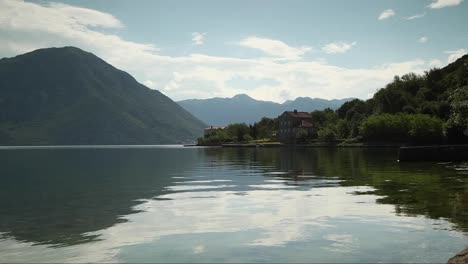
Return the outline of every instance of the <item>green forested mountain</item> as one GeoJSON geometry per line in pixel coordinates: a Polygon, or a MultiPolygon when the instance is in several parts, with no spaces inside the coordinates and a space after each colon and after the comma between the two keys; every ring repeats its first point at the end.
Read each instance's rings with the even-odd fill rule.
{"type": "Polygon", "coordinates": [[[159,91],[152,90],[139,83],[126,72],[119,70],[92,54],[73,47],[41,49],[12,58],[4,58],[0,60],[0,145],[40,145],[63,144],[155,144],[189,142],[201,135],[204,124],[159,91]]]}
{"type": "Polygon", "coordinates": [[[436,143],[468,143],[468,54],[441,69],[431,69],[420,75],[409,73],[402,76],[395,76],[394,80],[376,93],[371,99],[364,101],[356,99],[345,103],[335,111],[316,112],[315,116],[320,121],[322,136],[330,138],[361,138],[365,140],[369,140],[403,142],[419,144],[436,143]]]}

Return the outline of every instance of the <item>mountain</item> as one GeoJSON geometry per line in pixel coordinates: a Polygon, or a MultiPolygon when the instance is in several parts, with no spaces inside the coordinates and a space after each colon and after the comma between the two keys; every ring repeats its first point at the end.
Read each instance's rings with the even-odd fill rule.
{"type": "Polygon", "coordinates": [[[116,68],[94,55],[74,47],[41,49],[12,58],[4,58],[0,60],[0,145],[49,145],[102,144],[160,144],[184,142],[190,142],[202,134],[203,123],[170,99],[158,91],[150,89],[139,83],[127,73],[116,68]]]}
{"type": "Polygon", "coordinates": [[[319,98],[299,97],[292,101],[288,101],[282,104],[288,108],[292,107],[296,109],[306,109],[315,108],[311,110],[306,111],[321,110],[327,108],[335,109],[339,108],[342,104],[355,98],[336,99],[328,100],[319,98]]]}
{"type": "Polygon", "coordinates": [[[226,125],[232,123],[253,123],[258,121],[263,117],[276,117],[283,112],[296,109],[302,111],[306,111],[310,112],[316,110],[328,108],[336,109],[346,102],[353,98],[328,100],[316,98],[303,97],[299,97],[292,101],[288,100],[282,104],[266,101],[256,100],[244,94],[240,94],[230,98],[193,99],[178,101],[179,104],[205,123],[212,125],[226,125]]]}

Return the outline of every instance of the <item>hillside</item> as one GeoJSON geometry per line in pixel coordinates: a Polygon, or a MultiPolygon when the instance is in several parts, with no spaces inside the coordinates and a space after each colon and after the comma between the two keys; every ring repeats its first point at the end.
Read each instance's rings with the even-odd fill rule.
{"type": "Polygon", "coordinates": [[[76,144],[161,144],[193,141],[202,131],[204,124],[169,98],[158,91],[150,89],[139,83],[126,72],[119,70],[92,54],[73,47],[41,49],[12,58],[4,58],[0,60],[0,145],[53,145],[76,144]]]}
{"type": "MultiPolygon", "coordinates": [[[[340,143],[355,145],[369,144],[374,145],[420,145],[443,144],[468,144],[468,54],[441,69],[431,69],[420,75],[414,73],[410,73],[400,76],[395,76],[393,81],[377,91],[373,97],[365,101],[359,99],[355,99],[345,102],[336,110],[328,109],[311,111],[314,129],[311,133],[296,133],[296,143],[305,144],[325,143],[334,144],[340,143]]],[[[278,118],[260,118],[250,126],[243,124],[231,124],[225,130],[214,133],[208,138],[202,138],[198,139],[198,144],[217,144],[235,141],[263,140],[276,141],[279,129],[278,118]]],[[[308,106],[300,103],[309,102],[310,98],[299,98],[294,101],[288,102],[282,105],[293,105],[297,109],[303,109],[308,106]]],[[[242,96],[246,101],[249,97],[242,96]]],[[[225,99],[227,105],[230,100],[225,99]]],[[[240,112],[245,110],[240,108],[240,112]]]]}
{"type": "Polygon", "coordinates": [[[240,94],[230,98],[193,99],[178,101],[179,104],[205,123],[212,125],[225,125],[233,123],[253,123],[258,121],[263,117],[276,117],[285,111],[297,109],[303,111],[308,111],[319,110],[327,108],[337,109],[345,102],[352,99],[328,100],[316,98],[299,97],[293,101],[289,100],[281,104],[273,102],[267,101],[256,100],[244,94],[240,94]]]}
{"type": "Polygon", "coordinates": [[[430,144],[449,143],[453,144],[468,143],[468,54],[440,69],[430,69],[421,75],[410,73],[400,76],[395,76],[394,80],[376,93],[371,99],[364,101],[356,99],[345,103],[334,112],[315,112],[316,119],[321,119],[316,125],[323,138],[356,139],[362,138],[366,141],[381,141],[414,144],[430,144]]]}

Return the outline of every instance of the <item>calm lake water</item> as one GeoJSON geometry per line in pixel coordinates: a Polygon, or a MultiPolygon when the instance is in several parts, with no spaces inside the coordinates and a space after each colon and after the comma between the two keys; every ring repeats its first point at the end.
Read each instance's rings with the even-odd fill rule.
{"type": "Polygon", "coordinates": [[[0,149],[0,262],[444,262],[456,253],[468,246],[468,165],[464,163],[398,163],[396,149],[330,149],[326,148],[294,149],[248,149],[165,147],[121,147],[0,149]]]}

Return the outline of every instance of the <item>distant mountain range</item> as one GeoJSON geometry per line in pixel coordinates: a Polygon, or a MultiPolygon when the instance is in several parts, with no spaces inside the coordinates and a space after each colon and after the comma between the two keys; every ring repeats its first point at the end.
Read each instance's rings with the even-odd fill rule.
{"type": "Polygon", "coordinates": [[[299,97],[294,100],[289,100],[281,104],[269,101],[264,101],[256,100],[244,94],[240,94],[230,98],[193,99],[179,101],[178,103],[184,108],[193,114],[197,118],[210,125],[226,125],[232,123],[240,123],[238,122],[253,123],[258,121],[263,117],[276,117],[285,111],[297,110],[310,112],[316,110],[321,110],[327,108],[337,109],[344,103],[354,98],[339,99],[329,100],[317,98],[299,97]]]}
{"type": "Polygon", "coordinates": [[[41,145],[96,144],[159,144],[193,142],[197,137],[202,135],[204,124],[169,98],[158,91],[150,89],[139,83],[126,72],[119,70],[92,54],[73,47],[41,49],[12,58],[4,58],[0,60],[0,145],[41,145]]]}

